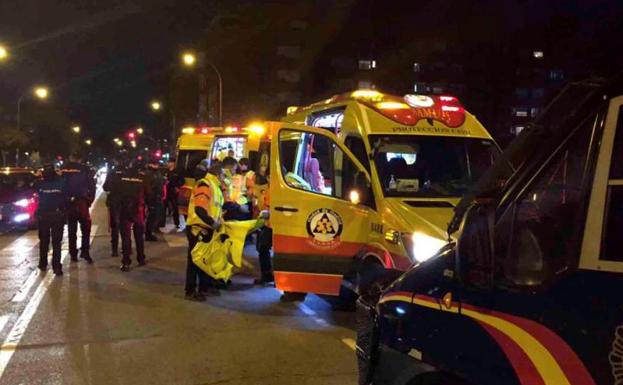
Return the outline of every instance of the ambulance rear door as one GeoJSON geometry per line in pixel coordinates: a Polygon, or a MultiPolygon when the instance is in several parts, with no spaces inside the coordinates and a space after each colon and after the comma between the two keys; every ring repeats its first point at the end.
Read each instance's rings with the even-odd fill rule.
{"type": "Polygon", "coordinates": [[[277,288],[283,291],[337,295],[344,276],[353,270],[354,258],[366,244],[370,231],[369,214],[375,205],[369,183],[369,174],[347,148],[339,142],[336,136],[327,130],[285,123],[272,126],[270,202],[273,233],[274,269],[277,288]]]}

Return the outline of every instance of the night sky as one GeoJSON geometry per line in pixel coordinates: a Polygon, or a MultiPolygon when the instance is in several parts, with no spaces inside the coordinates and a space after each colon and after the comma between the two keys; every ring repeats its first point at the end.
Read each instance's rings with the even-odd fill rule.
{"type": "MultiPolygon", "coordinates": [[[[166,91],[166,73],[178,63],[178,55],[184,48],[191,48],[201,39],[209,39],[201,33],[216,19],[245,5],[249,10],[268,2],[254,1],[83,0],[0,0],[0,42],[10,47],[12,56],[9,63],[0,67],[0,108],[6,114],[13,113],[15,101],[21,92],[36,83],[49,84],[52,89],[54,106],[63,111],[71,121],[78,122],[97,137],[111,137],[153,117],[147,106],[151,98],[161,98],[166,91]]],[[[500,44],[499,39],[508,37],[532,39],[538,42],[552,15],[562,14],[576,17],[569,25],[591,48],[587,54],[610,71],[621,66],[622,7],[621,0],[561,1],[421,1],[366,1],[354,2],[354,13],[348,21],[350,28],[357,26],[363,31],[372,26],[378,31],[385,25],[394,26],[393,33],[410,34],[409,28],[427,28],[430,34],[462,34],[467,41],[472,37],[483,44],[500,44]],[[470,30],[461,30],[461,14],[446,12],[455,7],[464,10],[464,14],[477,15],[488,22],[470,30]],[[410,18],[428,21],[410,25],[410,18]],[[357,3],[365,3],[365,7],[357,7],[357,3]]],[[[316,1],[325,4],[329,13],[334,1],[316,1]]],[[[556,36],[548,36],[547,44],[556,45],[556,36]]]]}

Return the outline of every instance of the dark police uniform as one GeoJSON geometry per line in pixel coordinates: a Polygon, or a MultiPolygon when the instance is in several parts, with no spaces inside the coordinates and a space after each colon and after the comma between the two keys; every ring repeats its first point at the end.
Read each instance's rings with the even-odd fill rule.
{"type": "Polygon", "coordinates": [[[149,241],[154,241],[158,239],[153,235],[159,223],[163,208],[163,200],[164,178],[160,170],[149,167],[147,170],[144,177],[146,189],[145,201],[146,201],[148,212],[145,235],[145,239],[149,241]]]}
{"type": "Polygon", "coordinates": [[[67,192],[69,196],[70,200],[67,213],[69,249],[70,256],[72,261],[77,261],[78,252],[77,245],[77,226],[80,225],[82,235],[80,251],[80,257],[86,260],[90,263],[92,262],[89,251],[90,245],[91,219],[89,209],[95,197],[95,181],[92,172],[86,165],[74,162],[70,162],[62,171],[66,181],[67,192]]]}
{"type": "Polygon", "coordinates": [[[109,218],[109,223],[111,234],[111,248],[112,250],[111,255],[115,257],[118,256],[120,231],[120,203],[118,197],[118,189],[123,173],[119,168],[109,169],[107,177],[103,186],[103,190],[107,192],[106,204],[108,208],[109,218]]]}
{"type": "Polygon", "coordinates": [[[166,175],[167,179],[166,190],[167,191],[165,203],[165,213],[164,217],[166,223],[166,210],[170,208],[174,223],[178,229],[180,225],[179,211],[178,204],[179,192],[179,188],[183,186],[184,182],[184,178],[180,175],[177,169],[172,170],[168,170],[166,175]]]}
{"type": "Polygon", "coordinates": [[[119,183],[114,186],[113,193],[117,197],[119,205],[120,232],[122,241],[122,262],[121,271],[128,271],[131,264],[131,238],[133,232],[136,245],[137,259],[140,266],[145,264],[144,244],[145,220],[145,189],[144,176],[139,172],[137,168],[129,168],[122,173],[119,179],[119,183]]]}
{"type": "Polygon", "coordinates": [[[39,269],[43,270],[47,269],[50,238],[51,238],[53,251],[52,262],[52,266],[55,274],[62,275],[61,254],[61,245],[65,220],[68,198],[65,180],[61,177],[52,172],[51,174],[45,175],[44,179],[37,182],[36,187],[39,201],[36,213],[38,224],[38,232],[40,244],[40,250],[39,269]]]}

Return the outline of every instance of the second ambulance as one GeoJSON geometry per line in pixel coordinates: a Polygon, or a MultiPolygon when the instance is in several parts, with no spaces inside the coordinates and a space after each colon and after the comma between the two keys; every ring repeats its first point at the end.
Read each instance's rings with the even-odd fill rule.
{"type": "Polygon", "coordinates": [[[453,209],[470,185],[486,171],[499,153],[499,149],[481,123],[465,109],[456,97],[415,95],[393,96],[374,90],[358,90],[303,107],[290,107],[282,124],[271,130],[271,222],[273,230],[274,271],[277,288],[296,299],[307,293],[338,295],[343,288],[357,289],[384,269],[404,270],[433,256],[447,241],[446,227],[453,214],[453,209]]]}

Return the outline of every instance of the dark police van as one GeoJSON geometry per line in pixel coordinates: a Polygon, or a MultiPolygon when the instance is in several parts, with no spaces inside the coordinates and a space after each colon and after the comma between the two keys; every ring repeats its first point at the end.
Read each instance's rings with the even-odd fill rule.
{"type": "MultiPolygon", "coordinates": [[[[596,80],[570,84],[548,107],[541,117],[510,145],[468,196],[460,202],[447,232],[455,238],[435,256],[415,266],[391,283],[380,285],[359,299],[357,348],[361,384],[381,384],[564,385],[623,384],[623,248],[619,242],[623,240],[623,82],[621,78],[608,82],[596,80]]],[[[387,276],[385,282],[396,278],[387,276]]]]}

